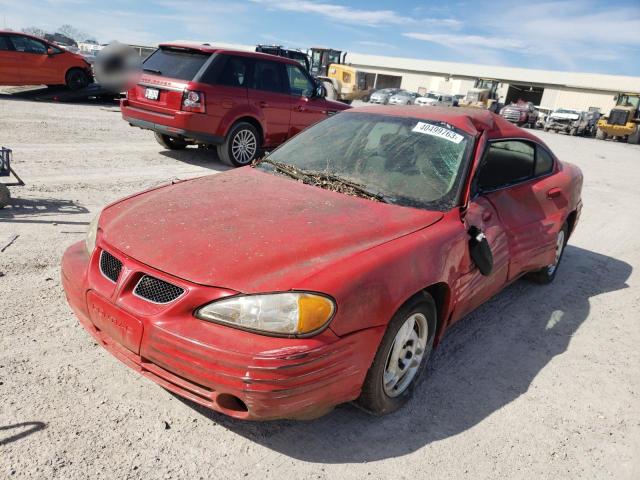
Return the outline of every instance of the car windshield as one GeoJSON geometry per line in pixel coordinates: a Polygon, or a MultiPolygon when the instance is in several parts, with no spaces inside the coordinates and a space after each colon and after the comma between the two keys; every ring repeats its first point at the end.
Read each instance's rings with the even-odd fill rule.
{"type": "Polygon", "coordinates": [[[427,93],[429,94],[425,95],[427,98],[432,99],[436,99],[436,100],[438,99],[438,95],[433,93],[427,93]]]}
{"type": "Polygon", "coordinates": [[[444,211],[451,209],[457,204],[463,173],[473,143],[470,135],[444,122],[366,113],[342,113],[334,116],[302,132],[270,154],[257,168],[273,173],[283,173],[303,181],[305,173],[324,178],[322,182],[313,181],[305,182],[331,189],[334,180],[344,180],[366,192],[365,197],[406,206],[444,211]]]}
{"type": "Polygon", "coordinates": [[[210,54],[189,50],[169,48],[160,48],[148,57],[143,64],[143,69],[147,72],[166,77],[183,80],[193,80],[195,76],[210,56],[210,54]]]}
{"type": "Polygon", "coordinates": [[[564,114],[580,115],[579,114],[580,112],[574,110],[564,109],[559,109],[555,111],[555,113],[564,114]]]}

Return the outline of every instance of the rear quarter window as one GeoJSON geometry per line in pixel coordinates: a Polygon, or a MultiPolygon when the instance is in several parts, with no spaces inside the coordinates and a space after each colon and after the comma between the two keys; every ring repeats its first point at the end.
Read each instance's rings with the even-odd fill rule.
{"type": "Polygon", "coordinates": [[[175,49],[161,49],[157,50],[143,62],[143,69],[147,72],[165,77],[191,81],[209,58],[210,54],[192,51],[187,51],[175,49]]]}
{"type": "Polygon", "coordinates": [[[6,51],[11,50],[11,46],[10,45],[7,37],[5,36],[0,36],[0,51],[6,51]]]}
{"type": "Polygon", "coordinates": [[[544,175],[550,173],[553,167],[553,159],[549,153],[545,149],[538,145],[536,148],[536,156],[535,171],[534,175],[539,176],[544,175]]]}

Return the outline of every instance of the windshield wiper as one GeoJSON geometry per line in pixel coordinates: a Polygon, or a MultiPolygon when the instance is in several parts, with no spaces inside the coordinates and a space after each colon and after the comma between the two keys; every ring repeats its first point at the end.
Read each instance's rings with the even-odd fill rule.
{"type": "Polygon", "coordinates": [[[143,71],[153,73],[160,75],[162,74],[162,72],[156,69],[147,68],[143,68],[143,71]]]}
{"type": "Polygon", "coordinates": [[[385,203],[389,203],[388,198],[380,192],[375,192],[369,189],[364,185],[345,179],[332,173],[321,171],[315,171],[300,169],[292,165],[272,160],[265,156],[261,160],[254,162],[253,166],[265,163],[272,165],[276,171],[284,174],[301,182],[348,195],[357,196],[385,203]]]}

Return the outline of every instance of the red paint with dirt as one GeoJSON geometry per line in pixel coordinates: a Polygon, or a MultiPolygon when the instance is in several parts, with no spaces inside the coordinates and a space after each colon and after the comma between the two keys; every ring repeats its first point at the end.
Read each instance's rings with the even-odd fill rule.
{"type": "Polygon", "coordinates": [[[475,194],[472,180],[491,141],[516,138],[535,148],[547,148],[537,137],[486,111],[454,108],[389,107],[352,109],[341,115],[363,112],[444,121],[472,135],[475,142],[466,173],[460,205],[447,211],[439,212],[382,203],[317,188],[248,167],[151,190],[108,206],[101,215],[95,251],[88,255],[82,242],[71,246],[62,260],[62,279],[69,303],[85,328],[119,359],[169,390],[228,415],[244,419],[307,418],[316,416],[341,403],[356,399],[385,330],[394,313],[413,296],[425,290],[435,298],[438,309],[437,345],[447,327],[522,275],[553,263],[556,235],[566,222],[573,231],[580,215],[582,176],[578,169],[553,157],[550,172],[489,193],[475,194]],[[211,301],[240,293],[279,292],[292,290],[320,292],[334,299],[337,309],[327,328],[308,338],[281,338],[241,330],[195,318],[194,310],[211,301]],[[179,299],[166,305],[153,304],[133,294],[135,285],[146,273],[178,286],[186,291],[179,299]],[[469,256],[469,226],[478,226],[485,234],[493,252],[494,266],[492,274],[483,277],[469,256]],[[116,283],[102,275],[97,262],[103,249],[119,259],[124,267],[116,283]]]}

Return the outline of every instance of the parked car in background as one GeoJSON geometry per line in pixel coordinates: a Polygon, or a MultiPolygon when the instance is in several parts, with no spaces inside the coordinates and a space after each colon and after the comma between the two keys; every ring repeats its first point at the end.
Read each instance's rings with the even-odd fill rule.
{"type": "Polygon", "coordinates": [[[410,399],[423,374],[432,352],[451,326],[524,274],[541,284],[554,281],[568,239],[575,229],[581,213],[582,174],[577,167],[559,160],[540,139],[485,110],[400,107],[360,107],[340,113],[307,129],[253,166],[162,186],[108,205],[92,222],[85,241],[75,243],[63,254],[61,279],[68,301],[81,323],[100,345],[127,365],[164,388],[214,410],[239,419],[315,418],[341,403],[355,400],[366,410],[380,416],[397,410],[410,399]]]}
{"type": "Polygon", "coordinates": [[[423,96],[418,98],[415,103],[416,105],[425,106],[454,106],[454,99],[453,95],[430,92],[423,96]]]}
{"type": "Polygon", "coordinates": [[[233,166],[249,165],[259,154],[261,149],[275,147],[311,125],[350,106],[324,98],[324,90],[296,60],[260,53],[228,50],[206,45],[170,43],[162,45],[144,61],[142,74],[135,85],[127,92],[127,98],[121,101],[122,117],[132,125],[155,132],[156,139],[164,147],[170,149],[183,149],[192,144],[215,145],[220,159],[233,166]]]}
{"type": "Polygon", "coordinates": [[[388,104],[390,97],[402,90],[401,89],[395,88],[385,88],[377,91],[370,95],[369,102],[376,104],[388,104]]]}
{"type": "Polygon", "coordinates": [[[577,129],[578,123],[580,123],[581,116],[581,112],[577,110],[560,108],[554,111],[549,115],[548,115],[544,126],[544,130],[547,131],[563,132],[567,133],[571,132],[574,127],[577,129]]]}
{"type": "Polygon", "coordinates": [[[595,136],[597,129],[597,122],[600,117],[599,112],[589,112],[565,109],[559,109],[550,114],[547,119],[544,126],[545,131],[563,132],[573,136],[595,136]]]}
{"type": "Polygon", "coordinates": [[[0,30],[0,85],[18,86],[23,85],[66,85],[69,89],[76,90],[87,86],[93,79],[90,65],[81,55],[70,52],[52,43],[34,36],[16,32],[0,30]]]}
{"type": "Polygon", "coordinates": [[[420,96],[418,93],[410,92],[403,90],[391,96],[388,103],[391,105],[411,105],[415,103],[416,99],[420,96]]]}
{"type": "Polygon", "coordinates": [[[508,121],[519,126],[527,126],[533,128],[535,127],[538,117],[538,111],[531,102],[517,101],[519,102],[512,103],[504,107],[500,111],[500,115],[508,121]]]}

